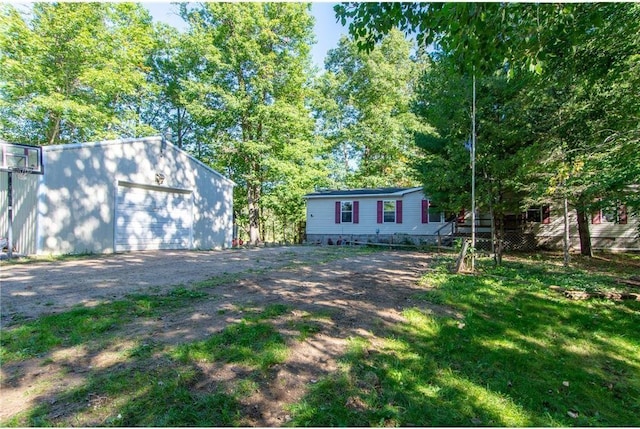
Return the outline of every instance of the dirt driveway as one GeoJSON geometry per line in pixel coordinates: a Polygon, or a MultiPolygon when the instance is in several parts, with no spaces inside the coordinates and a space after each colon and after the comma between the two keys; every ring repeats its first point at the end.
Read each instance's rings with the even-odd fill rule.
{"type": "MultiPolygon", "coordinates": [[[[1,266],[2,324],[10,329],[12,324],[44,314],[66,310],[75,305],[91,305],[120,298],[129,293],[158,293],[226,274],[228,280],[203,289],[211,298],[144,324],[132,324],[122,333],[121,344],[134,340],[174,344],[203,339],[243,318],[242,309],[282,303],[296,309],[287,317],[294,318],[306,311],[331,315],[330,319],[319,333],[302,342],[291,342],[291,351],[287,362],[273,369],[273,373],[256,394],[244,399],[245,417],[242,426],[280,426],[287,422],[286,406],[302,398],[312,382],[336,370],[338,359],[347,347],[348,338],[355,336],[374,338],[376,332],[403,319],[402,309],[416,306],[443,316],[460,317],[447,309],[414,299],[423,289],[416,282],[431,265],[433,254],[407,251],[355,252],[347,248],[297,247],[281,247],[208,252],[142,252],[64,261],[1,266]]],[[[56,356],[64,356],[64,366],[49,356],[3,366],[2,378],[0,421],[35,406],[46,397],[48,401],[75,385],[82,385],[93,370],[111,365],[120,354],[108,349],[92,351],[79,347],[56,352],[56,356]]],[[[238,374],[238,369],[228,365],[202,369],[204,377],[199,388],[231,382],[238,374]]],[[[53,424],[60,425],[102,426],[103,420],[81,420],[70,408],[57,410],[53,424]]],[[[287,325],[283,320],[283,333],[287,325]]]]}
{"type": "Polygon", "coordinates": [[[78,304],[90,306],[102,302],[115,300],[132,293],[160,293],[181,284],[186,285],[224,274],[264,271],[290,266],[318,262],[329,250],[316,247],[293,246],[287,247],[240,249],[202,252],[186,251],[149,251],[90,257],[53,262],[42,262],[23,264],[9,264],[0,262],[1,309],[0,326],[6,326],[14,320],[31,319],[42,314],[55,313],[66,310],[78,304]]]}

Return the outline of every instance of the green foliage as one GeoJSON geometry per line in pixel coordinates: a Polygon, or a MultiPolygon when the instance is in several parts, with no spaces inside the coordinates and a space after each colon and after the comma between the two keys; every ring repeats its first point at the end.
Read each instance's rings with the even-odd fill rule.
{"type": "Polygon", "coordinates": [[[142,119],[163,134],[171,130],[171,141],[179,147],[189,151],[202,161],[209,165],[210,151],[203,141],[206,137],[207,128],[199,125],[194,119],[187,107],[185,96],[187,82],[194,72],[198,62],[198,58],[192,54],[186,41],[186,37],[173,28],[165,25],[158,25],[155,30],[155,43],[152,51],[147,59],[149,70],[147,74],[147,80],[151,89],[149,97],[140,108],[142,119]]]}
{"type": "Polygon", "coordinates": [[[316,110],[320,131],[330,144],[332,152],[334,179],[338,182],[337,186],[360,187],[410,186],[415,184],[408,166],[416,152],[413,137],[414,132],[425,128],[411,111],[410,107],[415,83],[423,64],[410,56],[411,44],[399,31],[392,32],[373,48],[371,52],[365,53],[358,50],[356,41],[352,38],[342,37],[337,48],[329,51],[325,66],[327,71],[318,79],[318,89],[324,96],[316,110]]]}
{"type": "Polygon", "coordinates": [[[87,141],[110,137],[135,136],[148,133],[150,128],[140,123],[135,106],[138,95],[146,90],[144,62],[153,42],[149,13],[139,5],[128,3],[34,3],[28,18],[11,5],[3,5],[0,14],[0,83],[0,119],[2,126],[2,137],[8,141],[43,145],[87,141]]]}
{"type": "Polygon", "coordinates": [[[638,209],[638,191],[632,187],[640,176],[640,155],[637,150],[640,139],[640,101],[633,94],[640,92],[637,46],[640,41],[640,9],[637,4],[590,4],[578,6],[571,16],[571,26],[582,29],[582,33],[570,41],[558,42],[549,48],[546,68],[528,94],[527,103],[534,107],[526,113],[539,126],[535,128],[536,144],[527,151],[528,162],[523,165],[523,174],[527,177],[525,189],[538,198],[545,195],[567,196],[575,207],[588,210],[621,204],[638,209]]]}
{"type": "Polygon", "coordinates": [[[181,15],[190,25],[186,42],[191,57],[200,59],[193,75],[185,82],[187,107],[197,124],[207,127],[212,151],[215,155],[215,167],[226,172],[238,185],[235,191],[236,207],[249,209],[236,212],[237,222],[246,227],[251,243],[256,242],[263,231],[263,211],[267,210],[290,223],[303,219],[302,195],[313,189],[313,185],[326,176],[312,135],[313,125],[306,103],[309,95],[308,82],[310,67],[309,48],[312,38],[312,22],[308,5],[277,3],[206,3],[198,5],[181,4],[181,15]]]}
{"type": "MultiPolygon", "coordinates": [[[[439,200],[446,200],[446,193],[457,189],[467,193],[459,176],[464,164],[444,151],[447,145],[461,144],[468,132],[447,133],[470,127],[470,121],[464,118],[469,102],[463,103],[465,80],[472,75],[478,77],[478,127],[479,195],[497,212],[514,211],[527,205],[562,201],[566,197],[581,219],[591,210],[623,204],[637,209],[640,194],[635,186],[640,175],[640,158],[637,150],[640,134],[639,76],[637,47],[640,42],[640,7],[634,3],[538,4],[516,3],[465,4],[397,3],[347,3],[334,7],[343,22],[350,18],[350,32],[358,37],[360,47],[370,51],[395,25],[407,33],[415,33],[426,49],[432,43],[436,74],[440,76],[437,87],[432,76],[427,75],[426,86],[433,90],[421,93],[418,103],[423,115],[438,129],[436,135],[423,137],[419,141],[428,155],[419,165],[425,183],[439,200]],[[428,184],[447,173],[453,180],[428,184]],[[454,102],[446,100],[452,92],[454,102]]],[[[588,239],[587,225],[579,221],[582,240],[588,239]]]]}

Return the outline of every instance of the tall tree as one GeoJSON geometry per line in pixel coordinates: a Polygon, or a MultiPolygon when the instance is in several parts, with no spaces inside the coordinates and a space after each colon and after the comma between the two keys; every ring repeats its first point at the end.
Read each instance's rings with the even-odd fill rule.
{"type": "Polygon", "coordinates": [[[188,150],[200,159],[205,158],[205,149],[202,145],[204,130],[196,124],[187,108],[186,91],[186,83],[194,75],[198,60],[191,53],[187,46],[184,36],[174,28],[160,23],[156,28],[156,33],[154,49],[148,59],[149,71],[147,78],[151,88],[149,101],[142,108],[142,114],[145,121],[156,129],[164,133],[170,133],[173,142],[180,148],[188,150]]]}
{"type": "MultiPolygon", "coordinates": [[[[459,73],[452,58],[441,57],[428,70],[418,88],[415,107],[421,118],[433,126],[436,132],[419,134],[416,141],[423,155],[415,159],[414,164],[426,192],[437,206],[446,211],[457,212],[468,204],[468,197],[471,187],[471,178],[468,173],[470,160],[470,142],[469,113],[471,109],[471,77],[459,73]]],[[[528,75],[514,77],[508,83],[505,76],[484,77],[478,80],[477,119],[477,137],[483,144],[478,146],[476,156],[477,174],[480,179],[477,184],[477,200],[479,208],[491,213],[497,224],[494,230],[497,245],[495,251],[497,263],[501,261],[504,225],[501,221],[506,214],[519,211],[522,200],[514,173],[521,163],[520,148],[532,139],[520,115],[520,92],[527,87],[528,75]]]]}
{"type": "MultiPolygon", "coordinates": [[[[638,91],[638,43],[640,19],[637,4],[500,4],[353,3],[336,7],[339,17],[352,19],[351,31],[361,37],[361,44],[368,49],[394,26],[417,33],[417,38],[425,43],[433,43],[446,55],[457,60],[463,72],[474,72],[484,75],[504,71],[510,78],[519,70],[536,72],[538,85],[529,87],[527,100],[521,102],[521,115],[534,121],[529,127],[537,143],[528,150],[527,157],[532,160],[524,170],[532,173],[543,166],[547,180],[538,183],[548,198],[557,183],[562,183],[564,196],[569,196],[578,212],[583,254],[591,254],[586,213],[592,207],[622,199],[632,205],[638,202],[638,190],[628,186],[637,182],[639,161],[637,157],[638,129],[638,98],[634,96],[638,91]],[[571,172],[565,178],[553,172],[571,172]]],[[[533,177],[525,173],[523,183],[533,177]]]]}
{"type": "MultiPolygon", "coordinates": [[[[200,59],[194,79],[187,84],[189,100],[188,109],[200,125],[208,128],[212,146],[219,164],[237,184],[236,203],[237,207],[247,207],[246,220],[251,244],[261,240],[261,216],[266,196],[294,183],[298,185],[295,189],[309,189],[310,177],[319,176],[312,136],[313,124],[307,105],[313,20],[309,13],[309,5],[282,3],[204,3],[196,5],[181,4],[181,14],[190,26],[188,43],[194,57],[200,59]]],[[[241,223],[245,214],[237,211],[236,218],[241,223]]]]}
{"type": "Polygon", "coordinates": [[[37,144],[56,144],[119,136],[133,136],[147,133],[151,129],[141,123],[138,113],[138,95],[145,91],[145,60],[152,43],[151,19],[147,11],[139,5],[128,3],[34,3],[29,13],[21,13],[13,6],[3,4],[0,14],[0,114],[3,137],[9,141],[37,144]]]}
{"type": "MultiPolygon", "coordinates": [[[[525,113],[535,125],[536,144],[527,149],[526,163],[521,167],[523,188],[534,198],[566,198],[577,214],[581,253],[591,255],[592,251],[589,227],[592,212],[609,207],[617,209],[624,206],[638,210],[639,190],[633,187],[640,176],[640,155],[637,150],[640,139],[640,100],[632,94],[640,92],[640,83],[637,46],[640,41],[640,9],[637,4],[583,4],[575,7],[563,15],[563,21],[573,29],[573,37],[568,40],[558,38],[546,48],[544,59],[545,68],[528,94],[528,105],[535,106],[525,113]]],[[[563,31],[552,25],[547,31],[563,31]]]]}
{"type": "Polygon", "coordinates": [[[321,79],[321,90],[329,100],[325,106],[326,110],[322,114],[324,135],[331,141],[339,175],[347,187],[374,187],[403,185],[408,186],[416,184],[408,167],[409,161],[416,152],[413,137],[414,132],[423,128],[410,108],[415,84],[423,64],[411,57],[412,44],[398,31],[392,31],[368,53],[359,50],[353,38],[342,37],[337,48],[329,51],[325,64],[327,71],[321,79]]]}

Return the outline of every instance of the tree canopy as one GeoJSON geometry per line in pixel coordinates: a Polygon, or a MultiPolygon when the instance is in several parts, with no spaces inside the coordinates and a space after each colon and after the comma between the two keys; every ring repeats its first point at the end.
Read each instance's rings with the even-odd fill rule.
{"type": "MultiPolygon", "coordinates": [[[[465,169],[461,148],[465,133],[456,130],[470,110],[464,100],[464,79],[477,74],[480,84],[479,137],[481,176],[484,198],[495,202],[496,176],[488,175],[486,168],[491,165],[506,169],[511,192],[523,193],[522,204],[567,198],[577,211],[584,253],[589,253],[587,211],[622,204],[637,208],[640,159],[636,150],[639,136],[638,71],[638,46],[640,34],[639,5],[630,3],[558,4],[345,3],[334,8],[344,23],[350,18],[350,32],[358,38],[360,48],[368,50],[395,26],[400,28],[434,51],[432,56],[438,65],[425,73],[422,95],[417,99],[418,110],[439,129],[435,136],[420,137],[424,153],[422,182],[428,188],[464,187],[464,180],[444,181],[441,172],[465,169]],[[442,100],[451,93],[455,100],[442,100]],[[508,155],[496,164],[501,154],[508,155]]],[[[444,200],[446,191],[429,189],[444,200]]]]}
{"type": "Polygon", "coordinates": [[[138,96],[146,88],[146,71],[145,62],[153,43],[150,15],[142,6],[129,3],[34,3],[28,20],[13,5],[2,5],[0,12],[0,50],[3,54],[0,58],[0,118],[5,138],[18,143],[54,144],[91,140],[107,137],[145,135],[152,129],[140,122],[137,114],[138,96]]]}
{"type": "Polygon", "coordinates": [[[310,48],[314,40],[309,4],[269,3],[204,3],[177,4],[187,27],[182,33],[165,25],[154,25],[143,5],[128,3],[35,3],[28,6],[0,5],[0,137],[11,142],[44,145],[170,133],[173,142],[236,181],[235,222],[251,241],[293,238],[305,218],[302,196],[318,187],[353,187],[411,186],[422,183],[434,202],[447,211],[468,207],[470,185],[468,144],[471,134],[471,81],[477,78],[478,203],[498,216],[566,198],[579,215],[581,230],[587,238],[589,212],[618,205],[640,212],[640,97],[640,5],[636,3],[345,3],[335,6],[337,17],[351,30],[327,56],[324,71],[318,73],[311,67],[310,48]]]}
{"type": "Polygon", "coordinates": [[[323,94],[324,104],[316,110],[321,120],[321,132],[329,140],[334,160],[334,168],[337,182],[346,187],[367,187],[412,186],[416,183],[409,165],[416,152],[413,133],[425,128],[411,109],[415,85],[424,64],[411,56],[412,44],[398,31],[392,31],[368,53],[359,50],[354,39],[344,37],[340,40],[337,48],[330,50],[325,61],[326,71],[319,80],[319,90],[323,94]]]}

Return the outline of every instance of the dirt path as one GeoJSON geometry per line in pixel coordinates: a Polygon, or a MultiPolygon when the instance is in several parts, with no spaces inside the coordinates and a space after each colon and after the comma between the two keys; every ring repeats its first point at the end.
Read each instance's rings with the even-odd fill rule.
{"type": "Polygon", "coordinates": [[[158,293],[181,284],[188,284],[221,275],[260,270],[269,270],[294,264],[303,264],[327,256],[328,250],[317,247],[291,246],[293,247],[259,248],[204,252],[178,251],[156,251],[119,254],[52,262],[42,262],[23,264],[10,264],[0,262],[0,299],[1,305],[0,326],[5,326],[16,320],[31,319],[42,314],[55,313],[66,310],[75,305],[88,305],[117,299],[131,293],[158,293]]]}
{"type": "MultiPolygon", "coordinates": [[[[285,406],[302,398],[312,383],[336,370],[339,357],[344,353],[349,337],[359,336],[375,340],[376,334],[402,319],[402,309],[416,306],[443,316],[460,317],[443,307],[430,305],[414,297],[423,290],[416,281],[430,267],[432,255],[415,252],[383,252],[353,255],[347,250],[336,256],[336,249],[312,247],[275,248],[214,252],[148,252],[71,261],[2,267],[2,318],[5,322],[66,309],[78,303],[89,304],[114,299],[127,293],[169,290],[171,286],[204,280],[223,273],[239,273],[232,281],[203,290],[216,298],[197,301],[193,306],[146,323],[127,326],[118,347],[126,347],[127,342],[146,340],[157,343],[173,344],[204,339],[243,317],[242,309],[284,303],[296,310],[277,322],[278,329],[285,334],[293,319],[301,319],[305,313],[330,315],[317,333],[304,341],[290,341],[290,356],[284,364],[276,366],[257,392],[243,400],[245,418],[243,426],[281,426],[289,420],[285,406]]],[[[43,359],[35,359],[2,367],[2,379],[0,421],[37,404],[43,400],[54,401],[57,393],[85,382],[89,374],[99,368],[107,368],[118,361],[121,351],[110,348],[94,350],[79,347],[56,351],[56,357],[47,356],[47,366],[43,370],[43,359]],[[45,393],[40,392],[35,386],[46,386],[45,393]]],[[[213,387],[233,383],[243,372],[233,364],[203,364],[199,369],[204,376],[197,388],[203,391],[213,387]]],[[[73,410],[57,410],[62,425],[68,422],[73,410]]],[[[101,421],[79,421],[82,426],[101,425],[101,421]]]]}

